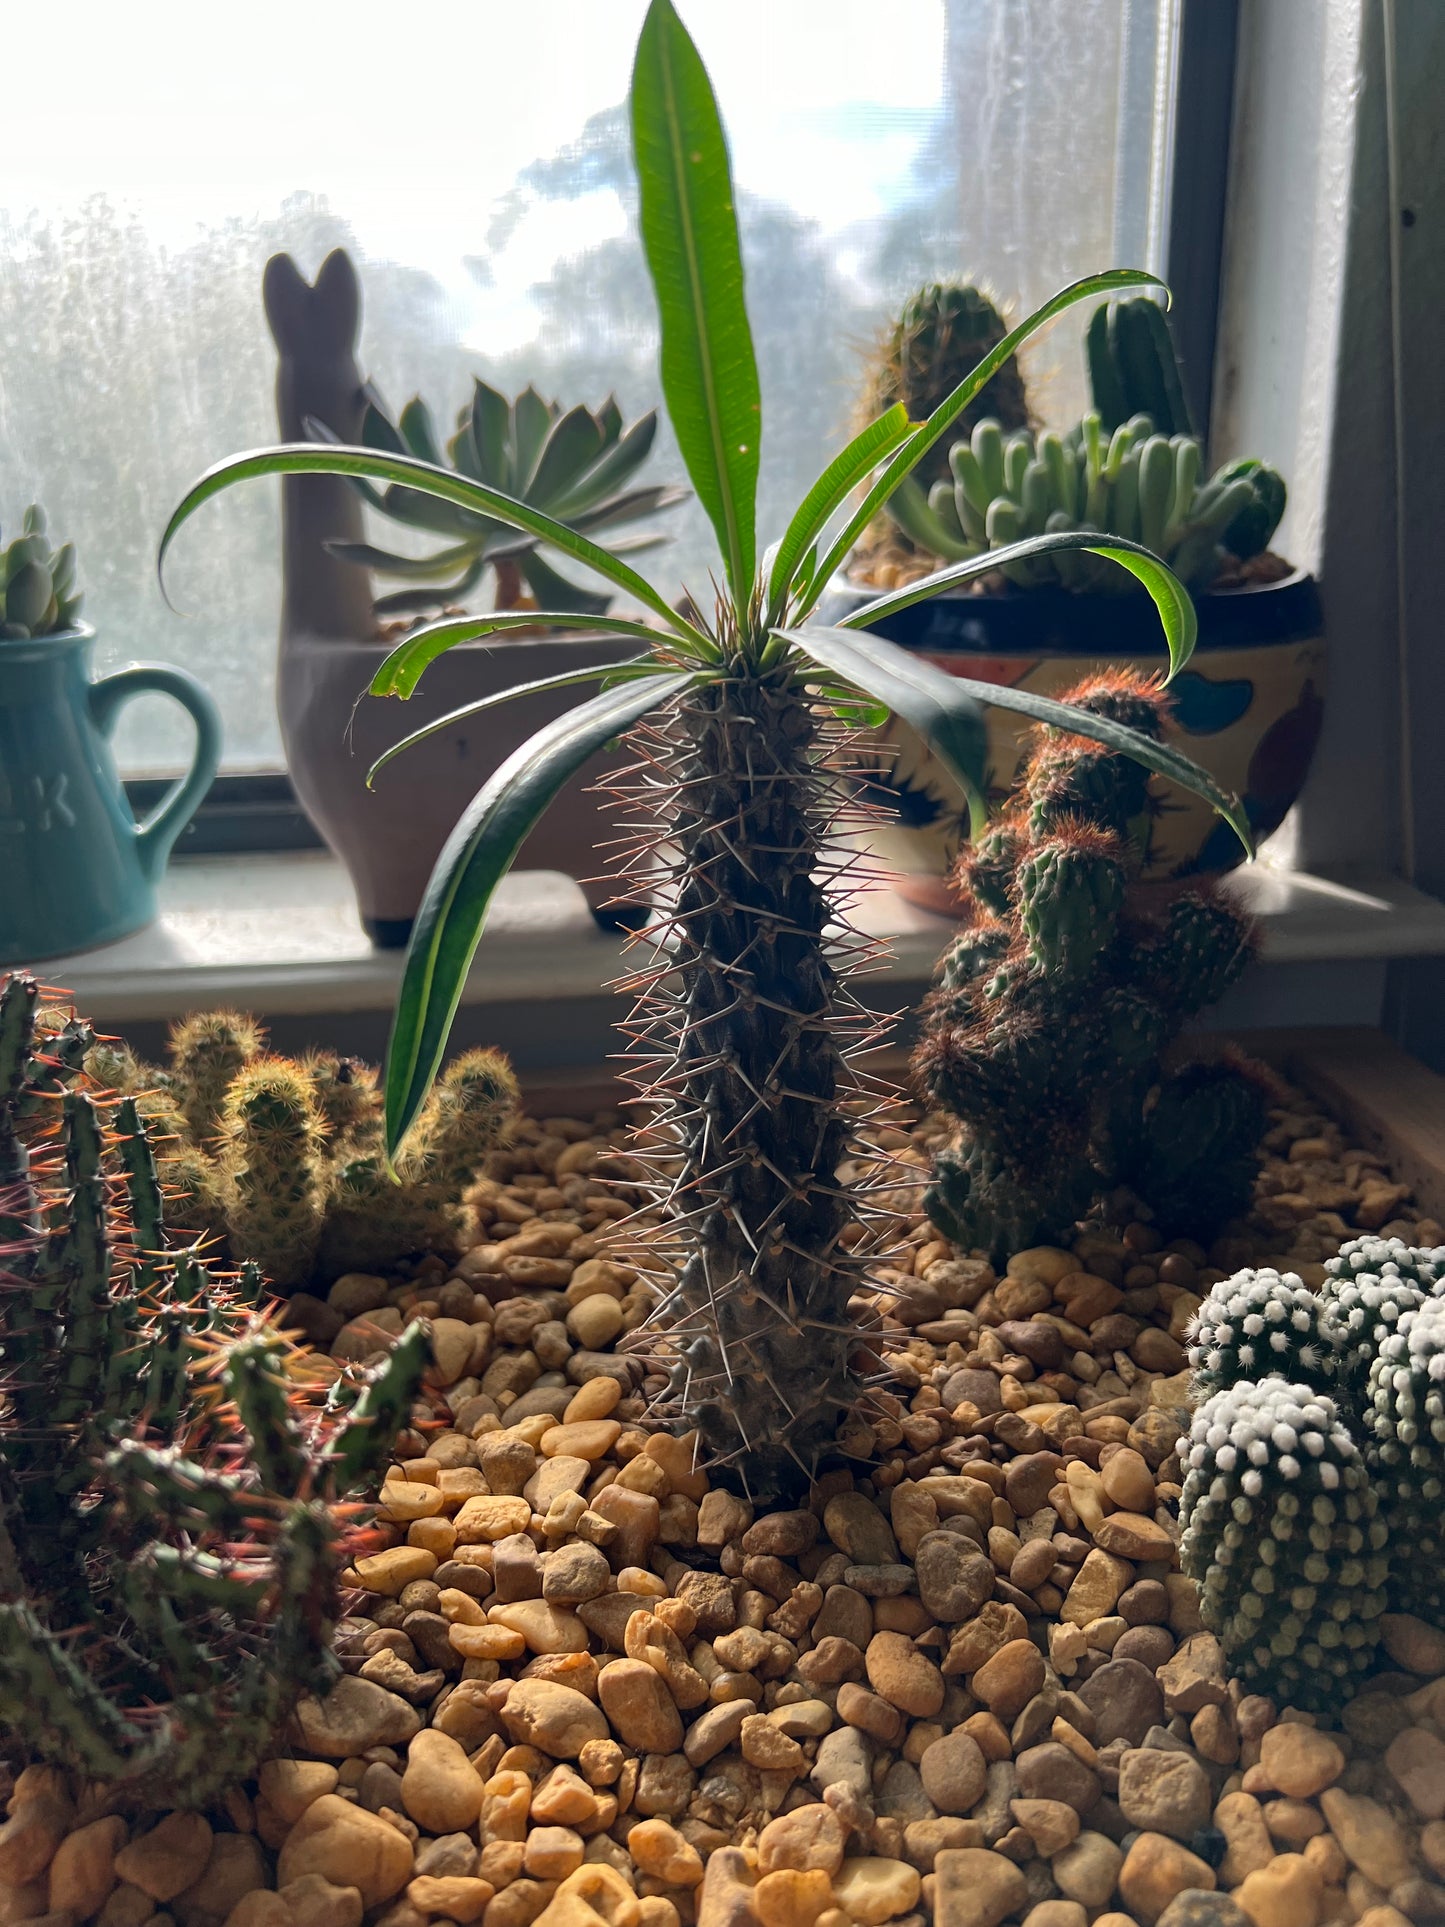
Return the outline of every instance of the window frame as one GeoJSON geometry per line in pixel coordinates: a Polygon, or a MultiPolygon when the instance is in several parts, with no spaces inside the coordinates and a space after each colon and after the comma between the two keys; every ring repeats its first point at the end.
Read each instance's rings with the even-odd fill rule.
{"type": "MultiPolygon", "coordinates": [[[[1237,56],[1239,0],[1178,0],[1173,112],[1170,133],[1163,271],[1173,293],[1171,326],[1179,352],[1187,401],[1202,438],[1208,439],[1219,312],[1228,171],[1237,56]]],[[[305,815],[287,770],[220,774],[175,847],[176,856],[232,855],[322,848],[325,842],[305,815]]],[[[147,776],[127,779],[123,787],[138,818],[164,795],[171,778],[147,776]]]]}

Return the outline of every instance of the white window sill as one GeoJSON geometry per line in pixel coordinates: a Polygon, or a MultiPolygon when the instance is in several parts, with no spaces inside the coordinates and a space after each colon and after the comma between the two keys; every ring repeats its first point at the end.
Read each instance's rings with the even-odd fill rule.
{"type": "MultiPolygon", "coordinates": [[[[37,966],[45,980],[66,987],[88,1014],[112,1024],[164,1019],[207,1004],[236,1003],[265,1016],[388,1009],[394,998],[404,953],[374,951],[360,926],[345,871],[328,853],[306,852],[177,860],[162,885],[162,915],[152,927],[107,947],[37,966]]],[[[1235,874],[1228,886],[1261,920],[1261,978],[1282,991],[1291,973],[1277,967],[1306,965],[1377,966],[1392,957],[1445,955],[1445,905],[1383,874],[1334,881],[1260,864],[1235,874]]],[[[466,1005],[596,998],[624,969],[624,942],[597,929],[575,884],[555,872],[521,872],[500,887],[463,999],[466,1005]]],[[[888,939],[888,956],[870,980],[874,1002],[901,1005],[916,1000],[954,926],[881,889],[867,894],[855,919],[869,935],[888,939]]],[[[1287,1013],[1260,1018],[1269,1022],[1376,1021],[1359,1008],[1323,1019],[1317,1009],[1291,1018],[1287,1013]]],[[[1344,973],[1357,986],[1382,977],[1382,969],[1344,973]]]]}

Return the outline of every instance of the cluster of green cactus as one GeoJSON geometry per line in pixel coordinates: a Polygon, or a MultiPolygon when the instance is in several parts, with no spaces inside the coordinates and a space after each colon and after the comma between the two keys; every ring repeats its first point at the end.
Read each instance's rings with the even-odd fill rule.
{"type": "MultiPolygon", "coordinates": [[[[1056,1242],[1103,1196],[1125,1184],[1150,1206],[1167,1235],[1207,1236],[1246,1207],[1266,1106],[1263,1072],[1232,1057],[1166,1074],[1159,1055],[1187,1019],[1218,998],[1240,974],[1252,950],[1248,924],[1205,886],[1183,893],[1155,915],[1140,908],[1134,891],[1149,815],[1148,779],[1139,765],[1092,742],[1044,729],[1006,810],[960,858],[957,881],[971,919],[945,955],[926,1012],[918,1071],[933,1102],[960,1121],[956,1137],[938,1156],[925,1208],[946,1237],[997,1256],[1041,1241],[1056,1242]]],[[[1169,700],[1150,680],[1121,670],[1083,683],[1064,699],[1162,740],[1169,700]]]]}
{"type": "Polygon", "coordinates": [[[48,540],[44,511],[34,504],[24,512],[22,533],[0,548],[0,641],[38,638],[72,629],[78,619],[83,598],[76,586],[76,558],[74,545],[68,542],[53,551],[48,540]]]}
{"type": "MultiPolygon", "coordinates": [[[[1203,444],[1190,434],[1166,434],[1145,414],[1135,414],[1109,432],[1097,411],[1065,433],[1008,431],[996,420],[983,420],[948,452],[949,474],[926,491],[914,477],[905,481],[888,503],[889,512],[915,544],[945,561],[960,560],[1034,536],[1086,528],[1144,543],[1195,591],[1208,587],[1229,559],[1243,560],[1264,551],[1284,509],[1284,484],[1275,471],[1255,461],[1234,462],[1202,481],[1203,444]]],[[[1114,564],[1085,552],[1072,551],[1006,562],[1002,573],[1019,587],[1059,586],[1086,591],[1122,591],[1134,581],[1114,564]]]]}
{"type": "MultiPolygon", "coordinates": [[[[923,285],[909,294],[896,315],[880,334],[866,370],[860,422],[867,423],[901,402],[913,422],[927,419],[1005,337],[1009,328],[994,299],[970,283],[953,281],[923,285]]],[[[1027,428],[1030,418],[1026,392],[1016,359],[1010,356],[958,418],[957,430],[966,435],[977,420],[993,416],[1008,430],[1027,428]]],[[[916,472],[925,489],[948,475],[948,450],[941,445],[926,456],[916,472]]]]}
{"type": "Polygon", "coordinates": [[[6,1395],[0,1407],[0,1733],[19,1750],[109,1784],[110,1794],[151,1804],[198,1806],[253,1771],[303,1691],[325,1689],[340,1671],[329,1641],[352,1526],[338,1504],[374,1486],[410,1410],[430,1350],[426,1325],[415,1324],[376,1371],[339,1378],[324,1395],[291,1342],[259,1307],[260,1275],[254,1266],[227,1277],[168,1233],[162,1171],[135,1099],[108,1092],[78,1064],[89,1035],[73,1018],[45,1021],[35,980],[16,974],[0,989],[0,1239],[7,1275],[0,1305],[6,1395]]]}
{"type": "Polygon", "coordinates": [[[374,1070],[354,1060],[316,1051],[298,1060],[267,1054],[265,1031],[250,1017],[223,1010],[193,1015],[173,1028],[166,1067],[149,1067],[108,1043],[96,1047],[87,1062],[93,1073],[135,1098],[152,1128],[166,1137],[166,1176],[177,1192],[176,1218],[189,1231],[222,1237],[235,1257],[253,1259],[277,1288],[291,1290],[353,1270],[386,1268],[407,1256],[426,1251],[455,1252],[466,1223],[462,1197],[486,1154],[504,1141],[517,1105],[517,1083],[504,1056],[486,1048],[465,1052],[447,1068],[389,1174],[383,1152],[380,1102],[374,1070]]]}
{"type": "MultiPolygon", "coordinates": [[[[595,411],[546,400],[531,386],[511,401],[477,377],[471,400],[457,413],[455,433],[443,443],[425,400],[414,396],[394,423],[379,398],[370,392],[360,439],[369,448],[415,458],[489,486],[583,533],[608,532],[604,539],[613,553],[634,552],[662,540],[655,534],[614,537],[611,530],[677,505],[688,491],[667,485],[629,486],[651,451],[658,421],[653,410],[627,427],[614,398],[595,411]]],[[[396,554],[367,543],[331,542],[332,552],[358,565],[425,586],[401,589],[376,599],[379,616],[413,614],[457,602],[476,590],[489,567],[494,572],[497,609],[520,608],[529,590],[535,607],[602,614],[611,598],[581,589],[542,560],[535,540],[498,521],[394,483],[381,490],[357,482],[368,503],[401,524],[445,538],[446,547],[421,557],[396,554]]],[[[307,424],[317,439],[334,439],[323,423],[307,424]]]]}
{"type": "Polygon", "coordinates": [[[1445,1529],[1445,1249],[1413,1249],[1396,1240],[1365,1238],[1344,1245],[1317,1293],[1294,1274],[1247,1270],[1214,1286],[1190,1325],[1189,1351],[1197,1400],[1182,1501],[1182,1564],[1202,1586],[1202,1610],[1242,1680],[1308,1709],[1336,1710],[1344,1688],[1374,1661],[1385,1605],[1445,1626],[1445,1529]]]}

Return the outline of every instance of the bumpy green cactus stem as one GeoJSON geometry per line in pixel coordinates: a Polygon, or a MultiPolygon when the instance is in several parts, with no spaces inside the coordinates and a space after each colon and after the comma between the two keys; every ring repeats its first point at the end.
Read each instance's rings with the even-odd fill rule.
{"type": "Polygon", "coordinates": [[[1094,311],[1086,336],[1086,360],[1092,398],[1107,433],[1137,414],[1149,414],[1165,436],[1194,434],[1167,319],[1159,303],[1147,297],[1118,299],[1101,305],[1094,311]]]}
{"type": "Polygon", "coordinates": [[[0,1336],[7,1377],[0,1413],[0,1737],[12,1747],[110,1783],[110,1797],[154,1805],[201,1805],[251,1772],[302,1690],[325,1687],[337,1674],[328,1638],[349,1527],[334,1505],[379,1476],[430,1353],[427,1328],[414,1325],[372,1377],[338,1381],[324,1405],[302,1388],[291,1343],[253,1309],[259,1275],[230,1279],[167,1244],[162,1190],[135,1099],[118,1103],[33,1036],[34,984],[15,978],[0,993],[0,1114],[13,1122],[27,1088],[46,1091],[44,1122],[32,1116],[23,1164],[12,1156],[0,1336]]]}
{"type": "Polygon", "coordinates": [[[1182,1506],[1182,1568],[1200,1584],[1204,1622],[1218,1635],[1235,1676],[1248,1686],[1305,1709],[1334,1714],[1372,1663],[1386,1598],[1386,1530],[1361,1452],[1329,1397],[1307,1385],[1270,1377],[1219,1391],[1196,1412],[1191,1430],[1182,1506]]]}
{"type": "Polygon", "coordinates": [[[1329,1318],[1325,1303],[1295,1274],[1268,1269],[1242,1271],[1212,1286],[1188,1329],[1189,1362],[1194,1372],[1193,1395],[1197,1401],[1247,1380],[1278,1376],[1328,1392],[1334,1382],[1340,1335],[1329,1318]]]}
{"type": "Polygon", "coordinates": [[[221,1170],[228,1229],[235,1249],[256,1261],[278,1287],[288,1291],[310,1280],[333,1185],[325,1148],[326,1129],[311,1081],[295,1066],[282,1059],[261,1058],[247,1065],[229,1084],[223,1102],[221,1120],[221,1170]]]}
{"type": "Polygon", "coordinates": [[[1393,1608],[1445,1626],[1445,1301],[1433,1298],[1402,1314],[1394,1331],[1383,1334],[1368,1376],[1364,1420],[1368,1431],[1367,1458],[1380,1489],[1382,1510],[1398,1555],[1392,1567],[1393,1608]]]}
{"type": "MultiPolygon", "coordinates": [[[[1162,916],[1145,914],[1130,901],[1149,821],[1150,795],[1139,767],[1084,740],[1044,731],[1004,817],[960,859],[957,883],[973,915],[942,961],[939,986],[928,1006],[918,1067],[928,1094],[961,1122],[956,1139],[939,1154],[925,1208],[946,1237],[999,1258],[1022,1245],[1062,1238],[1096,1200],[1126,1184],[1151,1206],[1169,1235],[1209,1235],[1247,1202],[1265,1109],[1257,1072],[1233,1059],[1165,1074],[1158,1054],[1187,1018],[1223,993],[1249,959],[1249,929],[1233,911],[1202,888],[1178,897],[1162,916]]],[[[1083,684],[1067,699],[1160,738],[1168,701],[1146,678],[1122,672],[1083,684]]]]}

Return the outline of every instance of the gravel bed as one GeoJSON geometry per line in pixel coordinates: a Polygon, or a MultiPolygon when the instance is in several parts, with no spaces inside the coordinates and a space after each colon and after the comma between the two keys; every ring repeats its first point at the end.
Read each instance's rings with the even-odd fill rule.
{"type": "Polygon", "coordinates": [[[799,1509],[762,1511],[694,1470],[691,1444],[644,1429],[652,1381],[626,1345],[654,1297],[619,1221],[639,1202],[622,1118],[528,1120],[474,1189],[478,1240],[453,1269],[429,1259],[404,1281],[354,1273],[292,1308],[326,1359],[369,1359],[417,1312],[433,1319],[436,1361],[427,1398],[391,1469],[337,1641],[346,1674],[327,1698],[298,1706],[291,1748],[212,1814],[107,1813],[101,1795],[34,1766],[16,1780],[0,1835],[0,1927],[360,1927],[482,1922],[482,1927],[883,1927],[1312,1927],[1445,1922],[1445,1635],[1403,1616],[1388,1621],[1384,1667],[1328,1726],[1231,1682],[1177,1561],[1180,1436],[1188,1422],[1184,1332],[1203,1292],[1243,1264],[1274,1265],[1318,1286],[1339,1243],[1366,1229],[1429,1245],[1445,1239],[1383,1166],[1301,1097],[1274,1113],[1250,1220],[1207,1251],[1132,1222],[1013,1256],[1003,1274],[945,1244],[919,1216],[907,1166],[927,1167],[930,1123],[877,1134],[899,1239],[868,1315],[888,1378],[799,1509]]]}

